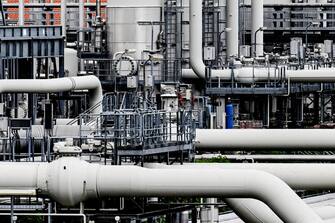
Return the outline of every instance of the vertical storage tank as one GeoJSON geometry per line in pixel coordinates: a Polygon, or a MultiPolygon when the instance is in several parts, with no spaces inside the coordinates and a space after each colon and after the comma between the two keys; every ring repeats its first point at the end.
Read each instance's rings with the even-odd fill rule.
{"type": "Polygon", "coordinates": [[[64,51],[64,62],[65,76],[70,77],[77,76],[78,72],[78,68],[79,60],[77,56],[77,50],[76,50],[69,48],[65,48],[64,51]]]}
{"type": "Polygon", "coordinates": [[[230,103],[226,105],[226,129],[233,129],[234,127],[234,107],[232,103],[230,103]]]}
{"type": "Polygon", "coordinates": [[[158,36],[161,31],[163,26],[160,22],[162,21],[163,13],[162,0],[110,0],[107,7],[107,21],[108,41],[109,53],[112,55],[118,52],[122,52],[126,49],[131,49],[137,51],[131,56],[135,59],[145,59],[141,57],[143,50],[157,50],[156,43],[158,36]]]}

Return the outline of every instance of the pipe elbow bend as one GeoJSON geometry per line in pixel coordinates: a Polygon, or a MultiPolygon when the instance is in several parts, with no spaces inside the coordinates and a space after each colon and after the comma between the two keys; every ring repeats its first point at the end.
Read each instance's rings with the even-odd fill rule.
{"type": "Polygon", "coordinates": [[[273,194],[274,191],[278,190],[283,191],[281,190],[287,191],[291,191],[291,188],[282,180],[276,176],[271,174],[264,171],[256,170],[248,170],[250,179],[249,178],[248,183],[250,186],[249,188],[253,190],[256,197],[256,198],[260,198],[267,194],[273,194]]]}
{"type": "Polygon", "coordinates": [[[192,69],[197,76],[202,79],[205,79],[206,76],[205,71],[206,73],[206,68],[202,60],[192,59],[191,57],[190,64],[190,65],[192,69]]]}

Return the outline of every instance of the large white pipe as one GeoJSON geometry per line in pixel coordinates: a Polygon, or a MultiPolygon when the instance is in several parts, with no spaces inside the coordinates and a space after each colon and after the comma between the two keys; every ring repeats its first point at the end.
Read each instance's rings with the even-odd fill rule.
{"type": "MultiPolygon", "coordinates": [[[[190,10],[190,63],[192,70],[183,70],[183,74],[182,74],[184,78],[193,78],[195,73],[199,78],[206,79],[206,67],[202,59],[203,48],[202,39],[203,41],[202,26],[202,0],[189,0],[190,10]]],[[[234,18],[228,15],[229,21],[229,25],[234,26],[226,28],[231,28],[231,32],[227,32],[227,37],[229,42],[227,44],[229,49],[228,55],[238,53],[238,26],[238,19],[238,5],[239,7],[238,1],[230,0],[227,5],[229,8],[229,13],[233,16],[237,16],[234,18]]],[[[250,82],[254,79],[261,80],[265,80],[269,79],[278,78],[274,70],[265,69],[242,68],[244,69],[240,69],[234,70],[234,79],[238,81],[250,82]]],[[[232,71],[229,69],[225,70],[210,70],[211,73],[211,77],[219,77],[223,80],[228,80],[232,79],[232,71]]]]}
{"type": "Polygon", "coordinates": [[[218,149],[233,150],[255,150],[259,149],[268,150],[280,149],[278,150],[293,149],[323,150],[331,150],[335,148],[335,137],[331,137],[335,134],[335,130],[327,129],[235,129],[231,130],[217,129],[197,129],[196,132],[195,145],[197,150],[208,150],[218,149]]]}
{"type": "Polygon", "coordinates": [[[261,163],[208,163],[204,164],[200,163],[186,163],[183,165],[172,165],[150,164],[146,164],[146,167],[151,168],[160,169],[164,169],[168,168],[173,169],[208,169],[239,170],[255,170],[264,171],[273,175],[277,176],[294,189],[301,190],[327,190],[335,188],[335,164],[318,164],[304,163],[306,164],[298,163],[293,164],[261,163]]]}
{"type": "Polygon", "coordinates": [[[200,0],[191,0],[189,1],[190,13],[190,26],[189,24],[190,32],[190,65],[195,73],[199,78],[205,79],[206,76],[205,65],[202,59],[203,46],[202,39],[203,36],[202,31],[202,1],[200,0]]]}
{"type": "Polygon", "coordinates": [[[335,155],[292,155],[294,154],[288,155],[282,154],[265,155],[261,155],[257,154],[249,155],[248,154],[244,155],[240,154],[234,155],[230,155],[224,154],[226,155],[218,154],[203,154],[201,155],[197,155],[196,154],[195,159],[208,159],[224,157],[231,161],[236,161],[243,162],[241,161],[262,162],[273,162],[277,161],[288,162],[324,162],[335,161],[335,155]]]}
{"type": "MultiPolygon", "coordinates": [[[[79,0],[78,11],[79,9],[79,26],[78,31],[82,30],[81,31],[79,34],[79,48],[83,48],[84,46],[84,41],[85,35],[83,31],[85,27],[85,14],[86,16],[85,9],[85,4],[86,0],[79,0]]],[[[80,71],[84,71],[84,62],[82,58],[80,61],[80,71]]],[[[85,49],[81,49],[79,50],[83,50],[85,49]]]]}
{"type": "Polygon", "coordinates": [[[265,203],[252,199],[240,199],[228,198],[224,200],[233,210],[239,217],[241,219],[249,223],[283,223],[283,222],[265,203]]]}
{"type": "MultiPolygon", "coordinates": [[[[202,18],[203,17],[202,10],[202,0],[189,0],[190,14],[190,26],[189,24],[190,32],[190,64],[192,71],[183,70],[183,74],[184,78],[187,72],[191,77],[194,72],[199,78],[206,79],[206,67],[202,59],[203,57],[203,47],[202,18]]],[[[226,79],[230,79],[231,75],[231,70],[211,70],[211,76],[218,76],[223,77],[226,79]]]]}
{"type": "Polygon", "coordinates": [[[110,196],[178,196],[243,197],[259,199],[269,205],[271,209],[287,223],[320,223],[324,221],[315,213],[280,179],[270,174],[261,171],[251,170],[227,170],[223,171],[218,169],[186,169],[182,170],[170,169],[148,169],[139,167],[121,166],[105,166],[87,163],[76,158],[66,157],[50,163],[31,164],[5,163],[0,164],[0,177],[7,177],[0,181],[0,188],[34,188],[43,193],[50,196],[63,205],[71,206],[76,204],[89,198],[94,198],[110,196]],[[29,177],[25,177],[29,172],[29,177]]]}
{"type": "Polygon", "coordinates": [[[335,69],[330,69],[322,68],[324,69],[314,70],[287,70],[287,79],[290,79],[291,82],[317,82],[321,83],[324,82],[324,83],[335,82],[335,69]]]}
{"type": "MultiPolygon", "coordinates": [[[[210,70],[211,76],[213,78],[219,78],[223,81],[233,79],[238,82],[243,82],[250,83],[260,81],[277,80],[281,78],[288,79],[292,82],[335,82],[335,69],[306,70],[292,71],[287,70],[286,74],[281,75],[274,69],[247,67],[249,68],[244,68],[232,70],[228,69],[224,70],[210,70]]],[[[202,0],[189,0],[190,10],[190,65],[192,69],[183,69],[182,74],[183,78],[194,78],[198,77],[204,79],[206,78],[206,67],[202,59],[203,57],[203,47],[202,39],[203,41],[202,24],[202,0]]],[[[252,0],[255,9],[254,13],[260,13],[257,15],[258,20],[252,24],[257,24],[262,27],[263,21],[263,0],[252,0]]],[[[257,53],[263,55],[263,32],[259,31],[257,35],[258,38],[257,43],[257,53]]],[[[238,1],[230,0],[229,3],[232,8],[231,13],[235,14],[238,7],[238,1]]],[[[235,37],[237,29],[232,27],[231,31],[227,33],[228,41],[233,41],[230,37],[235,37]]],[[[229,45],[231,52],[236,52],[236,42],[230,42],[229,45]]],[[[236,20],[232,21],[232,26],[236,26],[236,20]]],[[[237,41],[238,37],[234,40],[237,41]]]]}
{"type": "Polygon", "coordinates": [[[93,107],[92,113],[102,113],[102,107],[101,103],[103,96],[102,88],[100,81],[97,77],[92,75],[77,77],[71,77],[52,79],[19,79],[7,80],[9,79],[0,80],[0,93],[55,93],[76,90],[89,90],[90,107],[93,107]]]}
{"type": "Polygon", "coordinates": [[[79,0],[79,4],[78,8],[79,14],[79,29],[84,29],[85,27],[84,28],[85,20],[85,9],[84,5],[85,7],[84,3],[85,5],[85,0],[79,0]]]}
{"type": "Polygon", "coordinates": [[[19,26],[23,26],[24,24],[24,22],[25,18],[24,20],[25,9],[24,4],[25,6],[24,0],[19,0],[18,16],[18,24],[19,26]]]}
{"type": "MultiPolygon", "coordinates": [[[[234,211],[240,218],[246,222],[251,223],[284,223],[266,204],[260,201],[254,199],[228,198],[224,200],[234,211]]],[[[335,219],[335,206],[321,206],[319,207],[312,207],[316,214],[317,214],[324,220],[335,219]]]]}
{"type": "MultiPolygon", "coordinates": [[[[281,179],[294,189],[314,190],[333,189],[335,184],[334,174],[335,172],[335,164],[261,164],[257,163],[253,164],[239,164],[227,163],[223,164],[213,163],[208,164],[195,164],[173,165],[151,164],[146,164],[147,167],[159,169],[205,169],[210,168],[214,169],[234,170],[238,169],[243,170],[258,170],[267,172],[276,176],[281,179]]],[[[225,200],[233,209],[243,220],[249,220],[246,222],[255,223],[265,223],[263,222],[280,223],[284,222],[266,205],[262,202],[253,199],[227,198],[225,200]]],[[[317,214],[324,219],[329,219],[335,217],[334,207],[313,208],[317,214]]],[[[316,201],[315,200],[307,201],[307,203],[312,203],[316,201]]]]}
{"type": "Polygon", "coordinates": [[[65,36],[66,39],[66,24],[67,8],[67,0],[61,0],[61,21],[62,31],[62,35],[65,36]]]}
{"type": "Polygon", "coordinates": [[[251,3],[251,9],[252,23],[251,38],[251,42],[253,46],[252,48],[253,50],[253,56],[257,57],[264,56],[264,49],[263,31],[258,29],[263,28],[264,25],[263,6],[264,3],[263,0],[252,0],[251,3]]]}
{"type": "Polygon", "coordinates": [[[227,0],[227,28],[229,28],[228,32],[226,33],[227,49],[227,56],[228,58],[233,56],[238,57],[239,55],[239,1],[233,0],[227,0]]]}
{"type": "MultiPolygon", "coordinates": [[[[321,83],[326,83],[335,82],[335,69],[332,68],[326,69],[325,68],[317,70],[286,70],[286,74],[280,75],[274,68],[270,69],[264,68],[259,68],[246,67],[233,70],[228,69],[224,70],[212,70],[211,78],[219,78],[223,81],[233,80],[237,82],[250,83],[259,81],[278,80],[290,80],[290,82],[298,82],[321,83]]],[[[182,74],[183,78],[192,79],[198,78],[198,75],[191,69],[183,69],[182,74]]]]}

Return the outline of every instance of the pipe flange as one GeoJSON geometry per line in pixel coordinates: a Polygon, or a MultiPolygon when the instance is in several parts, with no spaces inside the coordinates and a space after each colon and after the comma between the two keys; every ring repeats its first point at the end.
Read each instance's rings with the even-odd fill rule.
{"type": "Polygon", "coordinates": [[[137,63],[132,57],[128,56],[123,56],[114,61],[113,65],[113,69],[116,73],[119,76],[123,76],[123,77],[127,76],[131,76],[135,74],[137,71],[137,63]]]}

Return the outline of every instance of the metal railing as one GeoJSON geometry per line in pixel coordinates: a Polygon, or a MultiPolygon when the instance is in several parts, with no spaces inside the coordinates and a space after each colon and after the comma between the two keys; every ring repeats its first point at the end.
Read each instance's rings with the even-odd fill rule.
{"type": "Polygon", "coordinates": [[[95,139],[106,140],[114,143],[114,148],[133,149],[144,149],[161,147],[173,145],[191,144],[193,139],[195,128],[195,117],[193,111],[187,111],[171,112],[152,110],[113,110],[115,111],[103,113],[99,115],[89,114],[83,114],[80,118],[81,139],[95,139]]]}

